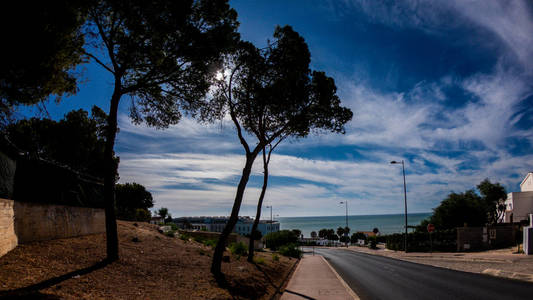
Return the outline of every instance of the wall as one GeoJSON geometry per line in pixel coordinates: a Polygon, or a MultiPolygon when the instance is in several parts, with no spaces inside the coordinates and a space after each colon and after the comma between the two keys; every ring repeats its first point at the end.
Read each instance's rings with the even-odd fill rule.
{"type": "MultiPolygon", "coordinates": [[[[195,237],[208,240],[209,239],[214,240],[218,240],[220,233],[216,232],[195,231],[183,230],[178,230],[180,234],[184,233],[194,238],[195,237]]],[[[241,242],[248,246],[249,238],[233,233],[228,236],[228,244],[241,242]]],[[[257,242],[257,240],[253,242],[256,249],[260,249],[264,248],[262,240],[257,242]]]]}
{"type": "Polygon", "coordinates": [[[457,251],[481,250],[491,248],[504,248],[515,244],[515,228],[511,225],[497,225],[499,226],[485,227],[461,227],[457,228],[457,251]]]}
{"type": "Polygon", "coordinates": [[[18,243],[14,228],[14,209],[13,211],[14,201],[12,200],[8,200],[0,198],[0,256],[2,256],[8,252],[16,247],[18,243]]]}
{"type": "Polygon", "coordinates": [[[72,237],[105,232],[105,213],[103,209],[77,207],[58,205],[40,204],[2,199],[0,197],[0,256],[15,248],[18,243],[22,243],[72,237]]]}
{"type": "Polygon", "coordinates": [[[521,189],[521,192],[533,191],[533,172],[532,174],[531,172],[527,174],[523,181],[520,185],[521,189]]]}
{"type": "Polygon", "coordinates": [[[103,209],[80,207],[57,205],[39,204],[26,202],[21,202],[15,201],[14,209],[15,213],[15,231],[20,243],[71,237],[105,232],[105,213],[103,209]]]}
{"type": "Polygon", "coordinates": [[[506,202],[507,204],[512,203],[513,206],[511,211],[506,211],[505,216],[505,222],[510,222],[510,214],[513,213],[513,222],[518,222],[522,220],[527,220],[530,213],[533,213],[533,191],[529,191],[527,192],[517,192],[509,193],[506,202]]]}

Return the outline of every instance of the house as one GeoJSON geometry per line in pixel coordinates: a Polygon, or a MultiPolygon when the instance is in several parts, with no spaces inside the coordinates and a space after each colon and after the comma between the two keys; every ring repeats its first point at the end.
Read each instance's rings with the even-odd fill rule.
{"type": "Polygon", "coordinates": [[[512,192],[508,194],[505,203],[505,210],[503,220],[506,223],[511,222],[511,215],[514,222],[519,222],[524,220],[528,220],[528,215],[533,213],[533,172],[529,172],[522,181],[520,185],[520,192],[512,192]]]}
{"type": "Polygon", "coordinates": [[[164,221],[162,217],[158,216],[152,216],[150,220],[150,224],[157,224],[164,223],[164,221]]]}

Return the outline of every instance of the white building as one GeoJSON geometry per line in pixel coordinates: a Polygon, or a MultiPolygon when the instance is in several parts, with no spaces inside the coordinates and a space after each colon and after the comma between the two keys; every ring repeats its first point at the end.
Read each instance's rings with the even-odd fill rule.
{"type": "Polygon", "coordinates": [[[513,192],[508,194],[505,202],[506,210],[504,214],[504,222],[511,222],[511,214],[513,217],[513,222],[518,222],[523,220],[527,220],[529,214],[533,213],[533,172],[529,172],[523,180],[520,185],[520,192],[513,192]]]}

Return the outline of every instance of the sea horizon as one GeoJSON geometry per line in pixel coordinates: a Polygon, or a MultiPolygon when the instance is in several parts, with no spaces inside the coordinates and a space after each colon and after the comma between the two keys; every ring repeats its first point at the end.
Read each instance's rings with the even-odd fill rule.
{"type": "MultiPolygon", "coordinates": [[[[350,229],[350,235],[355,232],[360,231],[371,231],[376,227],[381,234],[385,234],[400,233],[404,232],[405,214],[379,214],[377,215],[348,215],[348,226],[350,229]]],[[[301,230],[304,237],[309,237],[312,230],[317,232],[323,228],[336,230],[337,228],[346,226],[346,215],[339,215],[335,216],[281,217],[276,218],[280,223],[280,230],[287,230],[297,229],[301,230]]],[[[408,225],[413,226],[420,224],[421,221],[431,216],[433,214],[429,212],[427,213],[408,213],[408,225]]]]}

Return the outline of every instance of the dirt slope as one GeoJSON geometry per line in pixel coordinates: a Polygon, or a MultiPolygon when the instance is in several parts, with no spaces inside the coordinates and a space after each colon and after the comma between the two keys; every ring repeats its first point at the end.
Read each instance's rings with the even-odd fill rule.
{"type": "Polygon", "coordinates": [[[258,253],[264,260],[263,264],[256,265],[247,263],[244,257],[231,256],[230,263],[223,263],[223,271],[227,276],[229,287],[225,289],[219,288],[209,271],[212,249],[197,242],[168,237],[158,233],[154,225],[119,221],[118,225],[120,244],[120,260],[111,264],[101,263],[105,257],[105,235],[101,234],[21,245],[4,256],[0,258],[0,298],[8,298],[24,296],[40,299],[227,299],[272,299],[297,260],[282,257],[276,262],[269,253],[258,253]]]}

